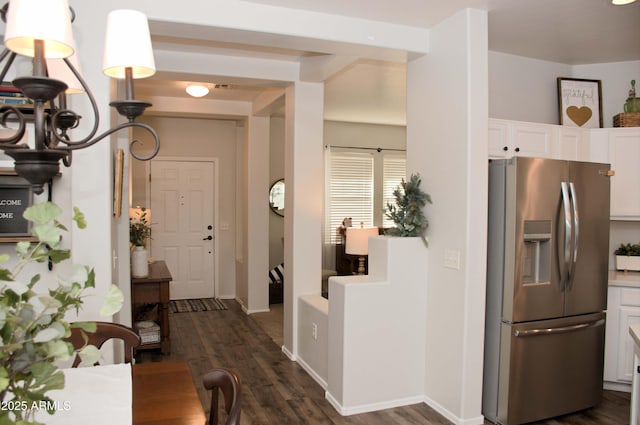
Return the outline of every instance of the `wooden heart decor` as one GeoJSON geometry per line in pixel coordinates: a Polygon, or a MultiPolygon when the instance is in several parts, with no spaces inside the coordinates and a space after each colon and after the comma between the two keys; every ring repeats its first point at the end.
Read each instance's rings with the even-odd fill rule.
{"type": "Polygon", "coordinates": [[[593,113],[591,108],[584,106],[579,108],[575,106],[569,106],[566,110],[567,115],[576,125],[580,127],[587,123],[592,116],[593,113]]]}

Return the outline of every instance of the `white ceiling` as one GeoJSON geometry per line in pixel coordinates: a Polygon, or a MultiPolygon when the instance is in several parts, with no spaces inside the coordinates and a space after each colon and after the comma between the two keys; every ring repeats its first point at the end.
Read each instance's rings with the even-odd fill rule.
{"type": "MultiPolygon", "coordinates": [[[[246,3],[256,3],[424,28],[429,28],[462,9],[470,7],[488,10],[490,50],[570,65],[640,60],[640,1],[626,6],[612,6],[609,0],[377,0],[374,8],[369,0],[247,0],[246,3]]],[[[357,63],[326,81],[325,106],[325,119],[400,124],[404,123],[404,99],[405,85],[404,64],[368,61],[357,63]]],[[[159,49],[217,53],[294,61],[320,53],[311,50],[265,47],[264,34],[237,33],[199,28],[186,31],[165,23],[151,22],[154,46],[159,49]]],[[[214,89],[207,98],[251,101],[265,88],[265,82],[223,79],[212,75],[208,77],[159,73],[154,78],[136,81],[136,90],[140,96],[157,95],[175,97],[185,96],[184,87],[191,81],[200,81],[212,84],[225,84],[226,88],[214,89]]]]}

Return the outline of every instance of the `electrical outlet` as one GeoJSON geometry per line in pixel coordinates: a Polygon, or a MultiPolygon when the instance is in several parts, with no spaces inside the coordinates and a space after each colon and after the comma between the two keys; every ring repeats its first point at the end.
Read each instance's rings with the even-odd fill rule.
{"type": "Polygon", "coordinates": [[[317,325],[316,323],[312,323],[312,338],[315,340],[317,340],[317,325]]]}

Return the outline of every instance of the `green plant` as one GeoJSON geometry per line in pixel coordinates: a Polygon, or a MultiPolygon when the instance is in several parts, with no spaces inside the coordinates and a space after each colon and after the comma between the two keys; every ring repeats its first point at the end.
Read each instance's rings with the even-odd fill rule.
{"type": "Polygon", "coordinates": [[[427,203],[432,203],[431,196],[420,189],[421,179],[419,174],[411,174],[409,181],[402,180],[401,185],[393,193],[395,200],[395,204],[387,203],[385,215],[395,223],[395,227],[387,230],[385,233],[392,236],[411,237],[420,236],[427,247],[428,242],[424,234],[428,226],[428,221],[425,216],[423,210],[427,203]]]}
{"type": "Polygon", "coordinates": [[[141,208],[141,213],[138,219],[130,218],[130,243],[136,246],[145,246],[148,238],[150,238],[151,232],[150,225],[147,220],[147,212],[145,208],[141,208]]]}
{"type": "Polygon", "coordinates": [[[629,243],[625,244],[622,244],[614,251],[614,255],[627,256],[640,256],[640,244],[634,244],[629,243]]]}
{"type": "MultiPolygon", "coordinates": [[[[73,346],[64,339],[69,336],[72,325],[80,327],[86,332],[95,332],[95,323],[71,324],[65,319],[68,312],[80,310],[87,289],[94,287],[94,270],[86,266],[73,265],[69,277],[56,276],[53,282],[42,280],[39,273],[25,280],[21,275],[26,266],[35,263],[59,263],[70,258],[70,251],[60,247],[62,233],[68,230],[56,219],[62,212],[58,205],[48,202],[28,207],[23,216],[32,223],[32,234],[38,238],[38,243],[18,242],[15,249],[17,257],[11,269],[0,267],[0,402],[5,402],[0,410],[0,424],[37,424],[32,417],[43,401],[48,407],[53,405],[46,394],[49,390],[64,388],[64,375],[53,362],[68,360],[74,352],[73,346]]],[[[101,315],[108,316],[120,310],[123,300],[122,292],[112,284],[101,311],[101,315]]],[[[92,364],[100,358],[96,347],[86,346],[78,352],[84,364],[92,364]]],[[[84,228],[86,223],[81,212],[75,207],[73,220],[79,228],[84,228]]],[[[5,254],[0,256],[0,263],[5,264],[11,257],[5,254]]]]}

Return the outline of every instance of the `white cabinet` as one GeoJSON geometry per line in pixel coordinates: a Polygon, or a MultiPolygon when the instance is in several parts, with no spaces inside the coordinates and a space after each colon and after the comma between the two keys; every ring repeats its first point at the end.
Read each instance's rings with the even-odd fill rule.
{"type": "Polygon", "coordinates": [[[634,342],[629,333],[629,326],[640,323],[640,287],[628,287],[610,286],[608,292],[608,304],[605,347],[605,361],[604,374],[605,388],[624,391],[629,391],[634,372],[634,342]]]}
{"type": "Polygon", "coordinates": [[[552,151],[552,138],[553,134],[551,125],[496,119],[489,119],[489,156],[492,158],[509,158],[515,156],[540,157],[551,157],[552,151]]]}
{"type": "Polygon", "coordinates": [[[572,127],[553,126],[553,158],[577,161],[580,160],[587,160],[587,150],[584,146],[586,137],[584,135],[585,132],[582,128],[572,127]]]}
{"type": "Polygon", "coordinates": [[[629,220],[640,220],[640,128],[618,128],[610,129],[608,134],[609,158],[612,168],[616,173],[611,179],[611,207],[610,212],[612,219],[629,220]]]}
{"type": "Polygon", "coordinates": [[[489,158],[509,158],[515,156],[520,156],[589,161],[588,130],[573,127],[496,119],[489,119],[489,158]]]}

